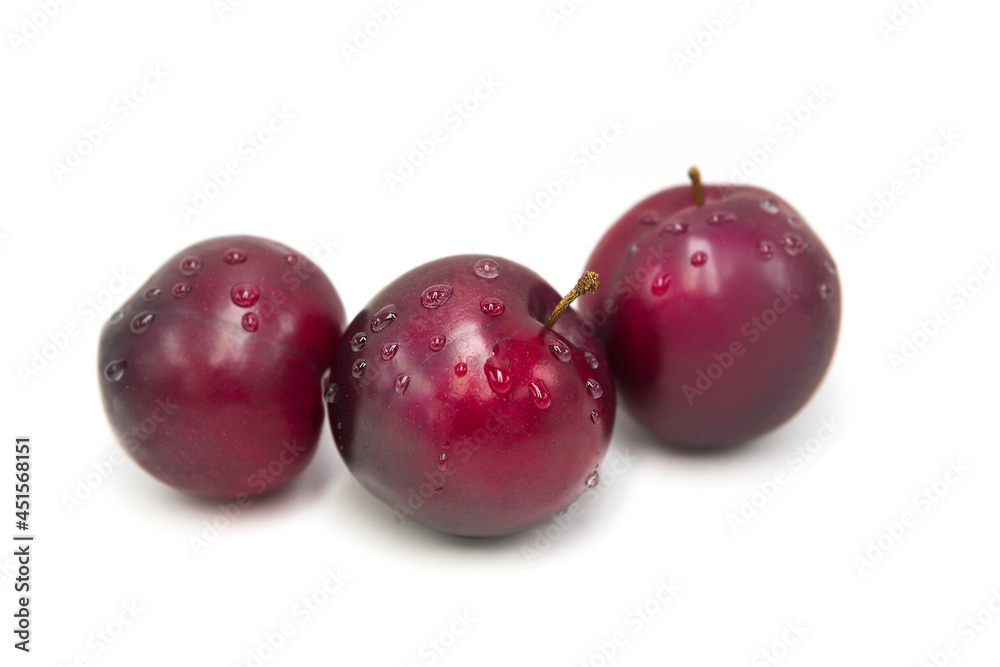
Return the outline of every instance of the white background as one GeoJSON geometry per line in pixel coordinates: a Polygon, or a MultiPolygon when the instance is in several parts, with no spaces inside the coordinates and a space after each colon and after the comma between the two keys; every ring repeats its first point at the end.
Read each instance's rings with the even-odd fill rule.
{"type": "Polygon", "coordinates": [[[2,540],[13,531],[13,437],[33,437],[33,652],[12,649],[13,547],[1,549],[3,664],[168,664],[265,665],[650,665],[766,665],[765,648],[783,665],[918,664],[955,641],[951,665],[995,665],[1000,646],[1000,576],[997,330],[1000,280],[976,282],[1000,247],[996,204],[1000,56],[995,39],[1000,6],[984,1],[906,3],[913,15],[887,36],[878,25],[894,11],[889,0],[822,3],[782,0],[698,3],[592,0],[553,25],[550,2],[409,1],[350,63],[342,48],[387,2],[247,1],[222,15],[214,2],[66,2],[37,32],[23,26],[42,10],[31,0],[8,0],[2,9],[0,59],[0,268],[4,290],[2,540]],[[109,463],[117,448],[99,403],[95,355],[100,324],[163,261],[185,246],[216,235],[244,233],[273,237],[310,255],[336,284],[351,317],[383,285],[414,265],[450,254],[475,252],[517,259],[562,289],[574,283],[600,234],[639,198],[684,180],[687,167],[698,163],[708,182],[725,181],[770,138],[778,148],[750,178],[802,210],[839,262],[844,306],[841,339],[831,370],[816,396],[794,420],[769,436],[724,454],[690,455],[666,449],[620,411],[611,454],[632,462],[620,476],[607,475],[572,522],[498,540],[453,539],[397,520],[350,477],[325,429],[317,458],[294,484],[227,520],[218,502],[188,497],[159,484],[130,461],[109,463]],[[448,139],[394,192],[383,175],[440,126],[448,139]],[[562,169],[571,169],[574,183],[519,233],[511,219],[562,169]],[[232,158],[242,170],[199,214],[186,221],[180,210],[232,158]],[[275,108],[294,113],[294,121],[249,162],[239,146],[267,125],[275,108]],[[107,117],[114,130],[68,174],[53,167],[107,117]],[[491,75],[500,85],[458,128],[445,115],[491,75]],[[939,309],[947,319],[905,364],[890,361],[939,309]],[[616,118],[626,129],[582,170],[579,151],[616,118]],[[896,179],[906,188],[866,229],[848,230],[896,179]],[[786,457],[818,434],[825,418],[839,429],[803,467],[786,457]],[[969,469],[927,506],[914,497],[945,475],[951,461],[969,469]],[[133,279],[95,319],[86,300],[104,298],[117,270],[133,279]],[[727,518],[753,497],[761,508],[735,531],[727,518]],[[780,470],[790,478],[770,499],[752,495],[780,470]],[[264,642],[286,622],[295,632],[274,652],[264,642]],[[907,511],[917,520],[896,539],[884,532],[907,511]],[[138,93],[148,67],[162,69],[164,81],[138,93]],[[665,605],[654,597],[671,577],[681,590],[665,605]],[[324,602],[306,619],[294,606],[310,595],[324,602]],[[321,592],[329,572],[349,577],[336,593],[321,592]],[[626,641],[609,660],[599,650],[618,633],[626,641]],[[870,568],[859,562],[879,539],[885,548],[870,568]],[[121,95],[144,97],[121,119],[121,95]],[[984,608],[981,632],[960,624],[984,608]],[[913,172],[912,157],[926,152],[935,162],[913,172]],[[958,286],[980,290],[959,308],[958,286]],[[453,624],[456,614],[472,617],[471,628],[453,624]],[[725,8],[729,24],[711,24],[725,8]]]}

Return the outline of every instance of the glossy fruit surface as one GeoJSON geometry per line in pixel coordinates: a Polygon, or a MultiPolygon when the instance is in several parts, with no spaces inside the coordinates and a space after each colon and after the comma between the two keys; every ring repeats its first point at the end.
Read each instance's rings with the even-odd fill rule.
{"type": "Polygon", "coordinates": [[[376,295],[345,330],[326,389],[331,426],[336,444],[353,475],[371,492],[393,508],[402,520],[409,517],[444,532],[470,536],[503,535],[527,528],[567,508],[583,491],[598,484],[598,467],[607,449],[615,417],[615,391],[608,366],[595,340],[581,348],[568,340],[581,323],[576,313],[568,309],[550,330],[544,324],[561,296],[535,273],[506,259],[468,255],[440,259],[407,272],[376,295]]]}
{"type": "Polygon", "coordinates": [[[768,191],[752,187],[704,186],[704,204],[696,204],[691,185],[661,191],[636,205],[606,233],[587,264],[603,276],[604,290],[580,299],[581,314],[588,320],[582,331],[603,341],[626,407],[637,420],[667,442],[686,447],[714,447],[739,443],[770,431],[792,417],[811,397],[830,364],[838,334],[841,307],[838,274],[829,252],[795,209],[768,191]]]}
{"type": "Polygon", "coordinates": [[[257,237],[233,236],[208,240],[190,247],[171,258],[142,285],[103,327],[99,344],[98,371],[105,410],[118,439],[135,460],[152,475],[178,489],[209,496],[232,497],[274,490],[295,476],[311,459],[323,424],[322,376],[332,362],[332,342],[339,338],[345,320],[344,309],[332,284],[317,266],[285,245],[257,237]]]}

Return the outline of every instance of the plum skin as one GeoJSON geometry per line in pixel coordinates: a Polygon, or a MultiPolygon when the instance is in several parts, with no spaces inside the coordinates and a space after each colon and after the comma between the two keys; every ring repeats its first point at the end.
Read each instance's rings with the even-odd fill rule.
{"type": "Polygon", "coordinates": [[[322,376],[333,360],[328,341],[338,339],[346,319],[338,293],[322,271],[299,253],[277,242],[249,235],[212,238],[175,254],[131,296],[101,330],[98,358],[98,375],[105,412],[120,443],[140,466],[164,483],[181,490],[205,496],[230,498],[255,495],[278,488],[296,476],[313,456],[323,424],[322,376]],[[239,285],[250,285],[258,291],[235,293],[239,285]]]}
{"type": "Polygon", "coordinates": [[[491,258],[500,269],[497,278],[481,278],[472,268],[483,255],[466,255],[439,259],[411,270],[380,291],[345,329],[327,384],[328,413],[335,442],[350,471],[367,490],[393,508],[401,521],[410,518],[440,531],[463,536],[495,536],[519,532],[567,508],[597,478],[592,476],[606,453],[615,419],[615,391],[608,364],[596,342],[583,348],[573,343],[580,317],[570,309],[548,330],[543,323],[562,297],[537,274],[507,259],[491,258]],[[445,302],[436,307],[424,307],[421,295],[436,285],[451,290],[445,302]],[[374,317],[390,304],[396,315],[389,324],[372,326],[374,317]],[[496,315],[498,308],[492,298],[503,303],[503,313],[496,315]],[[549,348],[555,344],[564,362],[549,348]]]}
{"type": "Polygon", "coordinates": [[[638,203],[607,231],[586,265],[602,274],[609,290],[580,299],[580,310],[588,322],[583,332],[598,336],[606,350],[626,408],[638,422],[667,442],[685,448],[723,447],[741,443],[769,432],[794,416],[814,393],[830,365],[838,336],[841,307],[839,278],[829,251],[796,210],[771,192],[753,187],[705,186],[705,204],[695,205],[691,187],[681,186],[662,191],[638,203]]]}

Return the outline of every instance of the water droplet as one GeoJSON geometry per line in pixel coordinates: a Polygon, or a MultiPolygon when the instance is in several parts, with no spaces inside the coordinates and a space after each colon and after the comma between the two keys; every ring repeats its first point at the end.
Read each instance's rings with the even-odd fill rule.
{"type": "Polygon", "coordinates": [[[453,287],[446,284],[436,284],[426,288],[421,295],[421,303],[425,308],[432,309],[440,308],[449,299],[453,292],[453,287]]]}
{"type": "Polygon", "coordinates": [[[641,249],[641,245],[637,242],[632,244],[628,247],[626,251],[626,255],[628,258],[632,258],[636,256],[641,249]]]}
{"type": "Polygon", "coordinates": [[[355,378],[360,378],[364,373],[367,366],[367,363],[365,359],[359,359],[354,362],[352,369],[352,376],[355,378]]]}
{"type": "Polygon", "coordinates": [[[468,368],[467,363],[457,363],[454,369],[456,375],[460,377],[466,375],[468,368]]]}
{"type": "Polygon", "coordinates": [[[438,486],[440,487],[435,487],[434,491],[439,494],[443,492],[443,486],[438,486]]]}
{"type": "Polygon", "coordinates": [[[638,218],[638,223],[642,225],[655,225],[660,222],[661,218],[657,211],[653,210],[647,210],[640,214],[638,218]]]}
{"type": "Polygon", "coordinates": [[[708,260],[708,256],[706,252],[702,251],[698,251],[691,255],[690,261],[693,266],[700,267],[705,265],[708,260]]]}
{"type": "Polygon", "coordinates": [[[234,304],[240,307],[247,308],[253,306],[258,301],[260,294],[259,289],[254,285],[250,283],[238,283],[231,288],[231,298],[234,304]]]}
{"type": "Polygon", "coordinates": [[[447,470],[450,466],[449,459],[447,453],[441,453],[438,459],[438,469],[442,471],[447,470]]]}
{"type": "Polygon", "coordinates": [[[179,267],[181,273],[186,276],[194,276],[202,267],[202,261],[196,256],[190,256],[181,260],[179,267]]]}
{"type": "Polygon", "coordinates": [[[759,255],[765,260],[769,260],[773,258],[775,253],[775,247],[773,243],[767,240],[760,240],[757,246],[759,255]]]}
{"type": "Polygon", "coordinates": [[[289,254],[284,257],[287,264],[297,264],[300,260],[299,256],[295,254],[289,254]]]}
{"type": "Polygon", "coordinates": [[[785,252],[791,256],[795,256],[801,253],[805,248],[805,244],[801,237],[795,234],[787,234],[782,237],[781,242],[784,248],[785,252]]]}
{"type": "Polygon", "coordinates": [[[429,342],[429,347],[432,351],[437,352],[441,350],[445,346],[446,342],[446,337],[441,334],[437,334],[430,337],[429,342]]]}
{"type": "Polygon", "coordinates": [[[659,233],[661,235],[678,235],[688,232],[689,227],[686,223],[678,222],[664,224],[659,233]]]}
{"type": "Polygon", "coordinates": [[[123,376],[127,366],[126,359],[118,359],[109,363],[104,370],[104,375],[107,381],[118,382],[123,376]]]}
{"type": "Polygon", "coordinates": [[[775,199],[767,197],[760,200],[760,205],[761,209],[768,213],[773,214],[777,214],[779,211],[779,204],[775,199]]]}
{"type": "Polygon", "coordinates": [[[668,274],[659,274],[654,280],[651,286],[651,291],[654,296],[661,296],[667,292],[670,286],[671,280],[671,276],[668,274]]]}
{"type": "Polygon", "coordinates": [[[539,379],[535,379],[529,383],[528,388],[531,395],[537,408],[542,409],[547,409],[551,404],[551,397],[543,381],[539,379]]]}
{"type": "Polygon", "coordinates": [[[554,357],[558,359],[561,362],[566,363],[570,361],[571,357],[571,351],[568,345],[562,341],[556,340],[549,345],[549,348],[554,357]]]}
{"type": "Polygon", "coordinates": [[[599,366],[599,362],[597,357],[593,353],[584,351],[584,355],[585,359],[590,367],[593,369],[597,369],[599,366]]]}
{"type": "Polygon", "coordinates": [[[831,260],[827,259],[824,263],[827,270],[831,275],[835,275],[837,273],[835,264],[831,260]]]}
{"type": "Polygon", "coordinates": [[[324,394],[324,398],[326,402],[331,404],[336,403],[339,398],[340,391],[337,383],[332,383],[325,389],[324,394]]]}
{"type": "Polygon", "coordinates": [[[392,359],[396,354],[399,348],[398,344],[394,342],[383,345],[381,352],[381,357],[383,361],[388,361],[392,359]]]}
{"type": "Polygon", "coordinates": [[[585,482],[585,486],[589,489],[596,488],[599,484],[600,480],[598,472],[595,470],[586,478],[585,482]]]}
{"type": "Polygon", "coordinates": [[[500,299],[493,297],[485,297],[480,301],[480,306],[483,313],[490,316],[497,316],[502,315],[505,311],[505,305],[500,299]]]}
{"type": "Polygon", "coordinates": [[[798,229],[802,227],[802,222],[797,216],[792,215],[787,217],[787,223],[792,227],[798,229]]]}
{"type": "Polygon", "coordinates": [[[511,388],[513,378],[509,368],[509,363],[500,361],[495,357],[491,357],[484,363],[484,369],[489,385],[493,391],[499,394],[507,394],[511,388]]]}
{"type": "Polygon", "coordinates": [[[600,384],[596,379],[591,378],[587,381],[586,385],[589,392],[592,398],[597,399],[601,398],[603,395],[603,389],[600,384]]]}
{"type": "Polygon", "coordinates": [[[243,315],[242,320],[242,326],[244,330],[251,333],[256,332],[259,327],[259,318],[254,312],[248,312],[243,315]]]}
{"type": "Polygon", "coordinates": [[[178,283],[173,286],[171,291],[172,295],[176,298],[183,298],[190,294],[192,290],[192,286],[187,283],[178,283]]]}
{"type": "Polygon", "coordinates": [[[133,318],[130,325],[131,331],[136,334],[142,334],[146,332],[148,328],[155,318],[155,314],[147,311],[142,311],[133,318]]]}
{"type": "Polygon", "coordinates": [[[731,212],[719,211],[709,216],[708,223],[714,225],[732,223],[737,222],[737,216],[731,212]]]}
{"type": "Polygon", "coordinates": [[[819,293],[823,299],[827,299],[833,296],[834,290],[830,285],[824,283],[819,286],[819,293]]]}
{"type": "Polygon", "coordinates": [[[408,388],[411,378],[409,374],[400,374],[396,376],[394,383],[395,390],[398,395],[404,395],[408,388]]]}
{"type": "Polygon", "coordinates": [[[367,335],[363,332],[358,332],[352,337],[350,345],[353,352],[359,352],[364,349],[365,345],[367,341],[367,335]]]}
{"type": "Polygon", "coordinates": [[[242,251],[235,248],[231,248],[224,253],[223,260],[227,263],[233,265],[240,264],[246,261],[247,255],[242,251]]]}
{"type": "Polygon", "coordinates": [[[143,297],[145,301],[151,301],[157,297],[163,292],[158,287],[153,287],[145,291],[143,297]]]}
{"type": "Polygon", "coordinates": [[[600,413],[596,410],[592,410],[590,415],[591,419],[594,424],[601,424],[601,418],[600,413]]]}
{"type": "Polygon", "coordinates": [[[389,304],[378,311],[372,319],[370,324],[371,332],[377,333],[382,331],[396,320],[398,316],[397,308],[395,304],[389,304]]]}
{"type": "Polygon", "coordinates": [[[498,277],[500,273],[500,269],[499,264],[494,259],[484,258],[476,262],[474,266],[474,273],[481,278],[489,279],[493,279],[498,277]]]}
{"type": "Polygon", "coordinates": [[[121,321],[124,316],[124,312],[120,310],[114,313],[109,320],[110,324],[115,324],[121,321]]]}

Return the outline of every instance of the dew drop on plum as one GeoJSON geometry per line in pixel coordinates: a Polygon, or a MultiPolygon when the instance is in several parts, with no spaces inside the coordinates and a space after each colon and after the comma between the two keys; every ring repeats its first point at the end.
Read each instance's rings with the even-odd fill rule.
{"type": "Polygon", "coordinates": [[[590,416],[593,423],[597,425],[601,424],[601,418],[600,413],[596,410],[592,410],[590,416]]]}
{"type": "Polygon", "coordinates": [[[488,258],[484,258],[477,261],[474,265],[473,269],[475,274],[480,277],[486,279],[493,279],[498,277],[500,273],[500,269],[499,265],[495,260],[488,258]]]}
{"type": "Polygon", "coordinates": [[[437,352],[443,349],[446,343],[446,337],[441,334],[437,334],[430,337],[429,342],[429,347],[432,351],[437,352]]]}
{"type": "Polygon", "coordinates": [[[791,256],[798,256],[805,248],[805,243],[797,234],[786,234],[783,237],[781,242],[785,252],[791,256]]]}
{"type": "Polygon", "coordinates": [[[509,368],[495,357],[491,357],[484,363],[484,369],[489,386],[495,393],[502,394],[508,393],[511,389],[513,378],[509,368]]]}
{"type": "Polygon", "coordinates": [[[551,404],[551,397],[543,381],[538,378],[529,383],[528,388],[535,405],[540,409],[547,409],[551,404]]]}
{"type": "Polygon", "coordinates": [[[467,364],[460,362],[454,368],[455,374],[460,377],[465,376],[468,369],[467,364]]]}
{"type": "Polygon", "coordinates": [[[155,314],[148,311],[142,311],[133,318],[130,325],[131,331],[136,334],[144,334],[155,319],[155,314]]]}
{"type": "Polygon", "coordinates": [[[708,256],[706,252],[702,251],[698,251],[692,254],[690,261],[693,266],[700,267],[705,265],[708,261],[708,256]]]}
{"type": "Polygon", "coordinates": [[[163,292],[158,287],[153,287],[145,291],[143,297],[145,301],[151,301],[157,297],[163,292]]]}
{"type": "Polygon", "coordinates": [[[495,317],[502,315],[505,311],[505,304],[499,299],[495,297],[485,297],[481,300],[480,305],[481,309],[484,314],[495,317]]]}
{"type": "Polygon", "coordinates": [[[243,315],[241,323],[243,329],[250,333],[256,332],[259,327],[259,318],[254,312],[248,312],[243,315]]]}
{"type": "Polygon", "coordinates": [[[714,225],[732,223],[737,221],[737,216],[731,212],[719,211],[709,216],[708,223],[714,225]]]}
{"type": "Polygon", "coordinates": [[[453,292],[453,287],[446,284],[436,284],[426,288],[421,295],[421,303],[425,308],[432,309],[440,308],[449,299],[453,292]]]}
{"type": "Polygon", "coordinates": [[[561,341],[555,341],[549,345],[549,348],[554,357],[561,362],[566,363],[570,361],[571,357],[571,352],[567,344],[561,341]]]}
{"type": "Polygon", "coordinates": [[[125,359],[118,359],[108,363],[104,370],[104,376],[108,381],[115,382],[120,381],[123,376],[127,366],[127,363],[125,359]]]}
{"type": "Polygon", "coordinates": [[[395,304],[389,304],[379,310],[371,320],[370,326],[372,333],[377,333],[382,331],[396,320],[398,316],[398,311],[395,304]]]}
{"type": "Polygon", "coordinates": [[[411,378],[409,374],[399,374],[395,379],[394,384],[395,390],[398,395],[404,395],[408,388],[411,378]]]}
{"type": "Polygon", "coordinates": [[[285,258],[286,263],[291,264],[297,264],[300,260],[299,256],[295,254],[288,254],[285,258]]]}
{"type": "Polygon", "coordinates": [[[585,482],[585,486],[589,489],[596,488],[599,484],[600,480],[598,472],[595,470],[586,478],[585,482]]]}
{"type": "Polygon", "coordinates": [[[761,209],[768,213],[773,214],[777,214],[780,209],[778,202],[772,198],[767,197],[760,200],[760,205],[761,209]]]}
{"type": "Polygon", "coordinates": [[[119,322],[123,319],[124,315],[123,311],[119,310],[113,314],[109,320],[110,324],[115,324],[119,322]]]}
{"type": "Polygon", "coordinates": [[[833,294],[833,288],[826,283],[822,283],[819,288],[819,292],[820,296],[824,299],[829,299],[833,294]]]}
{"type": "Polygon", "coordinates": [[[798,229],[802,227],[802,223],[800,219],[793,215],[787,217],[787,223],[792,227],[798,229]]]}
{"type": "Polygon", "coordinates": [[[592,398],[597,399],[601,398],[603,395],[603,389],[600,384],[596,379],[591,378],[587,381],[586,385],[589,392],[592,398]]]}
{"type": "Polygon", "coordinates": [[[444,471],[448,470],[450,466],[449,458],[447,453],[441,453],[438,459],[437,465],[439,470],[444,471]]]}
{"type": "Polygon", "coordinates": [[[668,274],[659,274],[654,280],[651,286],[651,291],[654,296],[662,296],[668,291],[671,281],[671,276],[668,274]]]}
{"type": "Polygon", "coordinates": [[[641,245],[637,242],[632,244],[627,248],[626,252],[627,258],[632,258],[636,256],[641,249],[641,245]]]}
{"type": "Polygon", "coordinates": [[[352,366],[352,376],[355,378],[360,378],[364,373],[367,366],[367,363],[365,359],[357,359],[352,366]]]}
{"type": "Polygon", "coordinates": [[[835,275],[837,271],[836,272],[836,267],[831,260],[827,259],[824,263],[826,269],[831,275],[835,275]]]}
{"type": "Polygon", "coordinates": [[[172,295],[176,298],[183,298],[190,294],[192,290],[192,286],[188,283],[178,283],[173,286],[171,291],[172,295]]]}
{"type": "Polygon", "coordinates": [[[358,332],[352,337],[350,345],[353,352],[359,352],[364,349],[367,339],[367,335],[363,332],[358,332]]]}
{"type": "Polygon", "coordinates": [[[202,262],[198,256],[188,256],[181,260],[179,267],[179,269],[184,276],[194,276],[202,267],[202,262]]]}
{"type": "Polygon", "coordinates": [[[760,240],[757,247],[759,256],[766,261],[771,260],[774,256],[775,252],[775,248],[774,244],[767,240],[760,240]]]}
{"type": "Polygon", "coordinates": [[[256,304],[260,295],[259,289],[254,285],[250,283],[238,283],[231,288],[230,294],[232,302],[239,307],[248,308],[256,304]]]}
{"type": "Polygon", "coordinates": [[[340,392],[339,387],[336,383],[332,383],[324,390],[324,398],[326,402],[331,404],[336,403],[339,397],[340,392]]]}
{"type": "Polygon", "coordinates": [[[230,249],[224,254],[223,259],[226,263],[233,265],[241,264],[246,261],[247,255],[242,251],[235,248],[230,249]]]}
{"type": "Polygon", "coordinates": [[[686,223],[678,222],[672,222],[663,226],[660,231],[660,235],[672,235],[674,236],[686,233],[690,227],[686,223]]]}
{"type": "Polygon", "coordinates": [[[383,361],[389,361],[394,358],[400,346],[394,342],[392,343],[387,343],[382,347],[380,355],[383,361]]]}
{"type": "Polygon", "coordinates": [[[638,223],[642,225],[653,226],[660,222],[660,216],[656,211],[650,210],[642,213],[638,218],[638,223]]]}
{"type": "Polygon", "coordinates": [[[585,359],[589,366],[593,369],[597,369],[599,366],[599,362],[597,358],[593,353],[584,351],[584,355],[585,359]]]}

